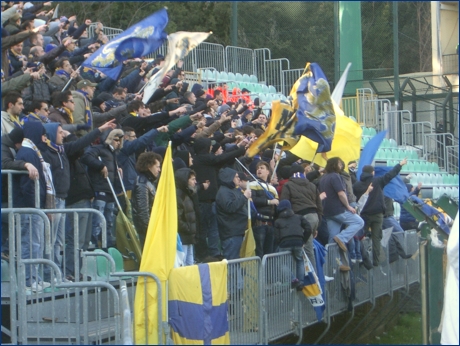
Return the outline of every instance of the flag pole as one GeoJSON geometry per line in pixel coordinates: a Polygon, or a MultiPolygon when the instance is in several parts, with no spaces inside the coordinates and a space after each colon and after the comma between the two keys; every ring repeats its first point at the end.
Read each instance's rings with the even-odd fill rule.
{"type": "Polygon", "coordinates": [[[269,192],[258,180],[239,160],[240,159],[235,158],[235,159],[248,174],[255,180],[266,193],[268,197],[268,194],[270,194],[270,199],[272,199],[274,198],[269,192]]]}
{"type": "Polygon", "coordinates": [[[272,180],[275,174],[278,167],[279,163],[280,162],[283,151],[281,150],[280,152],[278,161],[277,161],[272,174],[270,181],[272,180]]]}
{"type": "MultiPolygon", "coordinates": [[[[65,92],[64,91],[71,82],[73,79],[73,77],[71,77],[67,83],[61,91],[61,92],[65,92]]],[[[79,68],[74,72],[78,72],[80,70],[81,66],[80,64],[79,68]]]]}

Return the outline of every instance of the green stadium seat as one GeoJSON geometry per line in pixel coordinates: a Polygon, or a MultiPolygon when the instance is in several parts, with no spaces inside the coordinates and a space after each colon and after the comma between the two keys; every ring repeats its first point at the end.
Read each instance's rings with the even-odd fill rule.
{"type": "Polygon", "coordinates": [[[236,73],[235,76],[235,81],[238,82],[243,82],[243,77],[240,73],[236,73]]]}
{"type": "Polygon", "coordinates": [[[398,147],[396,142],[392,137],[391,139],[390,137],[389,142],[391,148],[396,148],[398,147]]]}
{"type": "Polygon", "coordinates": [[[219,77],[217,81],[220,82],[228,82],[229,78],[228,79],[228,75],[225,71],[221,71],[223,72],[220,72],[219,77]]]}
{"type": "Polygon", "coordinates": [[[270,85],[269,88],[269,92],[271,93],[275,93],[276,95],[277,91],[276,88],[274,86],[270,85]]]}
{"type": "Polygon", "coordinates": [[[439,165],[435,162],[433,162],[431,163],[432,167],[432,172],[438,172],[440,171],[439,169],[439,165]]]}
{"type": "Polygon", "coordinates": [[[375,128],[369,128],[369,135],[373,137],[374,136],[377,134],[377,130],[376,132],[375,128]]]}
{"type": "Polygon", "coordinates": [[[234,73],[230,72],[226,75],[228,76],[228,80],[231,81],[236,81],[236,78],[234,73]]]}
{"type": "Polygon", "coordinates": [[[413,162],[408,162],[408,164],[402,167],[407,167],[407,171],[410,172],[414,172],[415,170],[415,163],[413,162]]]}
{"type": "Polygon", "coordinates": [[[450,177],[449,177],[450,175],[448,174],[444,174],[442,178],[443,178],[443,184],[445,185],[449,185],[450,181],[450,177]]]}
{"type": "Polygon", "coordinates": [[[253,75],[250,75],[250,82],[253,83],[258,83],[258,79],[257,76],[253,75]]]}
{"type": "Polygon", "coordinates": [[[390,148],[389,141],[387,138],[384,138],[381,144],[381,147],[384,148],[390,148]]]}
{"type": "Polygon", "coordinates": [[[250,76],[247,74],[243,74],[243,82],[249,83],[251,82],[250,80],[250,76]]]}
{"type": "Polygon", "coordinates": [[[458,174],[454,174],[452,178],[452,185],[457,186],[459,186],[459,176],[458,174]]]}
{"type": "MultiPolygon", "coordinates": [[[[96,256],[97,270],[97,275],[102,278],[107,279],[109,278],[110,273],[108,260],[105,257],[101,256],[96,256]]],[[[102,249],[98,249],[93,250],[96,252],[105,253],[102,249]]]]}
{"type": "Polygon", "coordinates": [[[1,262],[1,282],[9,282],[10,280],[10,276],[9,263],[5,260],[2,259],[1,262]]]}
{"type": "Polygon", "coordinates": [[[269,87],[268,86],[263,84],[262,87],[263,92],[265,93],[269,93],[270,91],[269,92],[269,87]]]}
{"type": "Polygon", "coordinates": [[[115,262],[115,271],[118,272],[124,272],[124,266],[122,254],[120,253],[118,249],[114,248],[110,248],[109,247],[108,252],[114,260],[115,262]]]}
{"type": "Polygon", "coordinates": [[[266,102],[267,97],[266,96],[264,93],[259,93],[259,98],[260,102],[266,102]]]}

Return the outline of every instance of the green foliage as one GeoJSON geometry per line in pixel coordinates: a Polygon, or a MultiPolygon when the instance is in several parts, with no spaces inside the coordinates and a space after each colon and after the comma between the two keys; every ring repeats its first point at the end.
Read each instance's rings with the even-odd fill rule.
{"type": "MultiPolygon", "coordinates": [[[[303,68],[306,62],[318,62],[331,80],[334,74],[334,2],[238,2],[238,46],[250,48],[270,48],[272,59],[287,58],[290,62],[290,69],[303,68]]],[[[224,45],[230,45],[231,16],[231,2],[153,2],[147,1],[101,2],[97,1],[83,2],[60,2],[60,13],[69,16],[76,13],[79,24],[87,18],[93,21],[101,21],[105,26],[125,29],[164,6],[168,7],[169,23],[166,29],[168,33],[179,31],[213,31],[207,41],[224,45]]],[[[431,45],[430,2],[399,2],[399,58],[401,74],[422,71],[429,71],[431,67],[431,45]]],[[[391,72],[393,66],[393,53],[392,2],[361,2],[363,59],[363,69],[384,69],[391,72]]],[[[349,44],[359,44],[357,41],[349,44]]]]}
{"type": "Polygon", "coordinates": [[[417,344],[422,344],[422,330],[421,317],[420,313],[408,313],[400,316],[397,324],[390,330],[386,332],[381,335],[375,337],[375,339],[370,342],[370,344],[381,345],[398,344],[402,345],[417,344]]]}

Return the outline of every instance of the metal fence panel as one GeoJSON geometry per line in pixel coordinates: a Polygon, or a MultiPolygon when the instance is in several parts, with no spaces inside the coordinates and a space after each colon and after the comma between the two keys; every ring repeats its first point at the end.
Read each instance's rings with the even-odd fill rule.
{"type": "Polygon", "coordinates": [[[190,68],[187,66],[186,71],[196,71],[201,68],[214,67],[218,71],[225,71],[226,66],[225,55],[225,50],[223,45],[205,42],[203,42],[195,48],[192,52],[194,56],[195,64],[194,66],[190,68]]]}
{"type": "Polygon", "coordinates": [[[266,69],[266,77],[265,81],[267,85],[271,85],[274,86],[277,92],[281,92],[285,83],[284,84],[283,76],[284,78],[283,70],[289,70],[290,66],[289,65],[289,61],[286,59],[272,59],[268,60],[265,60],[266,69]]]}
{"type": "Polygon", "coordinates": [[[282,73],[283,77],[282,75],[283,84],[281,88],[281,92],[286,96],[290,94],[292,87],[302,74],[304,70],[305,69],[291,69],[289,70],[283,70],[282,73]]]}
{"type": "MultiPolygon", "coordinates": [[[[356,298],[354,304],[355,307],[371,300],[372,290],[372,271],[367,269],[362,264],[357,263],[352,265],[352,269],[354,274],[355,284],[355,294],[356,298]]],[[[364,250],[370,247],[371,240],[367,238],[362,240],[364,250]]]]}
{"type": "Polygon", "coordinates": [[[271,59],[271,51],[267,48],[262,48],[258,49],[254,49],[254,73],[257,77],[259,82],[264,82],[265,84],[267,80],[266,67],[265,61],[271,59]]]}
{"type": "Polygon", "coordinates": [[[295,263],[290,252],[283,252],[276,254],[265,255],[262,261],[263,283],[265,285],[263,297],[265,300],[265,338],[264,343],[277,339],[283,336],[291,334],[299,328],[300,323],[299,319],[298,306],[299,302],[295,295],[302,294],[291,288],[291,282],[295,274],[295,263]]]}
{"type": "Polygon", "coordinates": [[[406,264],[407,260],[403,259],[399,256],[398,255],[398,260],[390,264],[391,282],[391,290],[395,290],[406,287],[406,264]]]}
{"type": "Polygon", "coordinates": [[[260,266],[261,262],[259,257],[248,258],[228,261],[228,314],[230,341],[232,345],[243,344],[259,344],[263,343],[263,336],[262,332],[263,316],[262,301],[260,293],[262,282],[260,270],[260,266]]]}
{"type": "MultiPolygon", "coordinates": [[[[419,254],[406,261],[407,271],[407,279],[408,285],[416,282],[420,282],[420,267],[419,254]]],[[[415,230],[413,231],[409,231],[405,232],[405,237],[406,253],[411,254],[416,254],[419,250],[419,237],[415,230]]]]}
{"type": "Polygon", "coordinates": [[[226,72],[230,72],[250,75],[254,73],[254,54],[252,49],[230,46],[225,47],[225,58],[227,66],[226,67],[226,72]]]}
{"type": "Polygon", "coordinates": [[[388,247],[381,247],[381,254],[384,254],[385,258],[384,260],[380,259],[380,265],[373,268],[373,295],[374,299],[378,297],[382,296],[391,292],[390,278],[390,268],[388,260],[389,257],[388,252],[388,247]]]}
{"type": "Polygon", "coordinates": [[[330,309],[329,312],[330,316],[333,316],[343,311],[347,310],[348,306],[348,299],[346,295],[345,291],[342,287],[340,274],[339,265],[337,261],[340,261],[340,256],[339,249],[337,244],[329,244],[326,246],[327,252],[327,256],[324,273],[328,276],[334,278],[334,280],[328,282],[327,287],[329,300],[328,305],[330,309]]]}
{"type": "Polygon", "coordinates": [[[423,149],[425,137],[426,134],[434,133],[434,129],[431,123],[426,121],[421,122],[409,122],[403,124],[403,131],[402,145],[407,146],[415,146],[423,149]]]}

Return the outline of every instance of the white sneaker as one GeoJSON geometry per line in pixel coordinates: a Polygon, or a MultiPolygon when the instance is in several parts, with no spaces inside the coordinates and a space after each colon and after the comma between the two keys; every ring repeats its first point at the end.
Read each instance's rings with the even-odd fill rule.
{"type": "Polygon", "coordinates": [[[40,284],[41,285],[43,289],[45,289],[51,286],[51,283],[45,281],[41,281],[40,284]]]}
{"type": "MultiPolygon", "coordinates": [[[[33,292],[39,292],[43,291],[43,287],[38,283],[37,282],[33,282],[31,285],[30,290],[33,292]]],[[[28,288],[29,290],[29,287],[28,288]]]]}
{"type": "Polygon", "coordinates": [[[333,277],[325,276],[325,281],[327,282],[332,281],[335,279],[333,277]]]}

